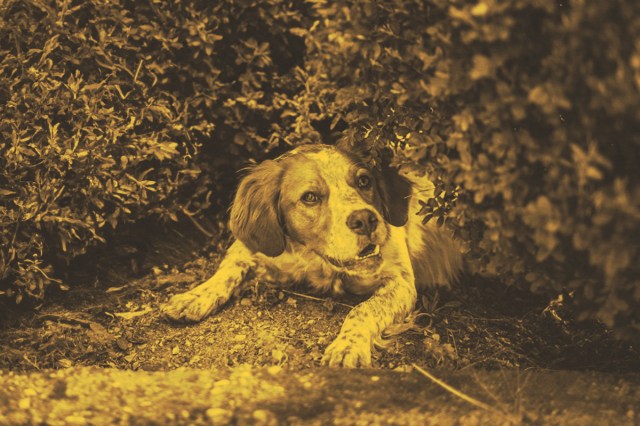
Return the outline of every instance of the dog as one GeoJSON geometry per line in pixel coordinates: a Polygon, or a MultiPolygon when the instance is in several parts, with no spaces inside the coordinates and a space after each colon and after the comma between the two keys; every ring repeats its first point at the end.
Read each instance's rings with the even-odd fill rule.
{"type": "Polygon", "coordinates": [[[230,213],[230,228],[235,238],[215,274],[205,282],[185,293],[173,296],[161,309],[170,320],[199,321],[225,304],[240,287],[249,271],[253,271],[258,279],[276,283],[304,283],[317,292],[338,294],[346,292],[371,296],[349,311],[336,339],[326,349],[321,363],[329,366],[370,367],[372,347],[388,326],[402,321],[414,310],[418,290],[450,284],[456,280],[464,266],[460,246],[445,229],[430,222],[424,225],[417,213],[420,208],[418,200],[432,198],[434,186],[428,179],[401,174],[393,167],[369,168],[361,158],[351,150],[331,145],[303,145],[273,160],[267,160],[252,167],[239,184],[230,213]]]}

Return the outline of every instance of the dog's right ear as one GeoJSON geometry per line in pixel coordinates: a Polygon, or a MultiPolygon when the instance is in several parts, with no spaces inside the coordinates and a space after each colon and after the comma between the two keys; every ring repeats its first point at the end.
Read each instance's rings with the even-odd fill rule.
{"type": "Polygon", "coordinates": [[[238,188],[230,213],[230,227],[234,237],[242,242],[251,250],[263,253],[268,256],[275,257],[283,253],[286,245],[285,236],[279,213],[280,184],[283,172],[283,168],[281,164],[275,161],[267,160],[253,167],[247,176],[242,179],[238,188]]]}

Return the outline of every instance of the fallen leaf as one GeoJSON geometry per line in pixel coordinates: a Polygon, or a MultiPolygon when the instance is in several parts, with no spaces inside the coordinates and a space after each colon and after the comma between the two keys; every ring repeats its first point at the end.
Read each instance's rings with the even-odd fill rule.
{"type": "Polygon", "coordinates": [[[121,337],[116,340],[117,347],[118,346],[121,350],[125,351],[129,349],[130,345],[130,344],[125,338],[121,337]]]}
{"type": "Polygon", "coordinates": [[[66,368],[73,366],[73,362],[71,360],[62,358],[58,362],[58,363],[61,367],[66,368]]]}
{"type": "Polygon", "coordinates": [[[111,342],[116,338],[111,334],[109,333],[105,327],[98,323],[94,322],[90,322],[89,327],[90,331],[87,333],[92,342],[101,344],[105,344],[111,342]]]}
{"type": "Polygon", "coordinates": [[[128,320],[141,316],[145,315],[153,311],[153,309],[149,307],[146,308],[142,310],[129,312],[118,312],[114,313],[115,316],[128,320]]]}

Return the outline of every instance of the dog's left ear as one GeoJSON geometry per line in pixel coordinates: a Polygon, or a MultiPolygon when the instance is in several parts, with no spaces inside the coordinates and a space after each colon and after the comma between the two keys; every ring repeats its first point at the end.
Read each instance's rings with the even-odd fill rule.
{"type": "Polygon", "coordinates": [[[383,214],[385,218],[391,225],[399,227],[404,226],[408,219],[409,205],[412,193],[412,187],[410,182],[401,176],[396,168],[389,166],[382,166],[380,171],[376,170],[378,188],[383,200],[383,214]]]}

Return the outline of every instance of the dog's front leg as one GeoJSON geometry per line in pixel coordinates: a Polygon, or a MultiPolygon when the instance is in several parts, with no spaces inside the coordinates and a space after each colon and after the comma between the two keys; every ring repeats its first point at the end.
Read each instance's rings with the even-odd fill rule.
{"type": "Polygon", "coordinates": [[[398,276],[398,277],[384,279],[383,283],[369,299],[356,306],[347,316],[338,336],[327,348],[322,361],[324,365],[350,367],[367,367],[371,365],[371,350],[375,339],[389,326],[404,319],[414,308],[417,298],[417,294],[414,281],[411,277],[398,276]]]}
{"type": "Polygon", "coordinates": [[[235,241],[230,247],[215,274],[209,279],[200,285],[187,292],[173,296],[162,308],[162,312],[169,318],[174,320],[199,321],[220,307],[230,299],[233,294],[243,283],[248,271],[256,267],[256,259],[253,253],[240,241],[235,241]]]}

